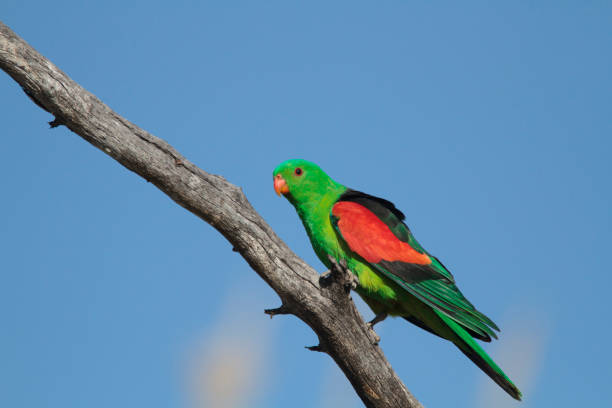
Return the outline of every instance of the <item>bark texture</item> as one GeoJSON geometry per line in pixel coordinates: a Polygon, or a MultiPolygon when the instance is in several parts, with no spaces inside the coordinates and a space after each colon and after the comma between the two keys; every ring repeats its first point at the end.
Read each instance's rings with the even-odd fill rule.
{"type": "Polygon", "coordinates": [[[395,373],[350,299],[348,272],[340,266],[335,267],[329,278],[320,281],[316,271],[295,255],[253,208],[241,190],[220,176],[207,173],[190,162],[165,141],[156,137],[123,118],[75,82],[0,21],[0,68],[13,78],[37,105],[54,115],[51,127],[64,125],[132,171],[154,184],[177,203],[214,227],[227,239],[257,273],[276,291],[282,302],[281,308],[265,311],[269,314],[293,314],[309,325],[318,336],[320,344],[311,349],[329,354],[342,370],[366,406],[380,408],[421,407],[395,373]]]}

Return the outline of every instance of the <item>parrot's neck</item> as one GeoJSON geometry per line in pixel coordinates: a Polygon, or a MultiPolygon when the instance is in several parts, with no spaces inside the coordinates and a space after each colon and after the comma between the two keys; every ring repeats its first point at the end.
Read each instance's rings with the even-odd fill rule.
{"type": "MultiPolygon", "coordinates": [[[[319,258],[326,266],[331,267],[327,256],[332,252],[339,252],[339,243],[330,220],[331,209],[340,196],[345,192],[347,188],[337,183],[333,182],[325,193],[314,195],[310,200],[295,205],[296,210],[301,219],[309,237],[314,250],[319,258]]],[[[331,253],[332,256],[337,254],[331,253]]]]}

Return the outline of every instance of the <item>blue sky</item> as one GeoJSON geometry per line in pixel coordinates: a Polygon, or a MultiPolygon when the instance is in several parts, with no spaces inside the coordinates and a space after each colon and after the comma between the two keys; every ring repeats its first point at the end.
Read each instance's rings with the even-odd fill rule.
{"type": "MultiPolygon", "coordinates": [[[[268,2],[106,2],[98,4],[69,1],[23,3],[9,0],[0,5],[1,20],[86,88],[122,115],[164,139],[205,170],[222,175],[243,188],[252,204],[298,254],[322,271],[292,206],[272,193],[271,171],[282,160],[299,157],[315,161],[341,183],[391,200],[407,214],[407,221],[420,242],[449,267],[467,297],[502,327],[500,340],[485,347],[526,394],[522,406],[602,406],[609,402],[608,383],[611,377],[609,291],[612,279],[608,262],[611,244],[612,10],[608,2],[451,2],[434,4],[410,1],[268,2]]],[[[0,115],[5,152],[0,163],[3,180],[0,291],[1,406],[296,407],[357,407],[361,404],[329,357],[303,349],[317,340],[307,326],[294,317],[267,318],[262,309],[279,305],[279,299],[219,234],[150,185],[64,128],[46,129],[51,116],[33,104],[7,75],[0,75],[0,115]]],[[[385,355],[409,388],[426,406],[483,407],[518,406],[451,345],[398,319],[377,325],[385,355]]],[[[358,301],[366,319],[372,314],[358,301]]]]}

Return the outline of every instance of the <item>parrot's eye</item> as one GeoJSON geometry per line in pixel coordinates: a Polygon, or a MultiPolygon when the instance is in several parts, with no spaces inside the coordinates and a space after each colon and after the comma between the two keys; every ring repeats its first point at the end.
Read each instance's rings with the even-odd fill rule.
{"type": "Polygon", "coordinates": [[[294,169],[296,170],[294,171],[295,175],[300,176],[303,174],[303,170],[302,169],[298,167],[299,168],[294,169]]]}

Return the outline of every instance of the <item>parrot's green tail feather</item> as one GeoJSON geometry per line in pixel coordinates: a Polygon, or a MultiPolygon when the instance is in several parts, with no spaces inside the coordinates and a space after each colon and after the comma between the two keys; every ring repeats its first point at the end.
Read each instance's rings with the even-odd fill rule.
{"type": "Polygon", "coordinates": [[[522,395],[520,391],[514,384],[468,333],[458,324],[450,318],[441,313],[437,313],[442,320],[451,328],[455,335],[455,338],[449,339],[473,362],[502,388],[511,396],[517,400],[521,400],[522,395]]]}

